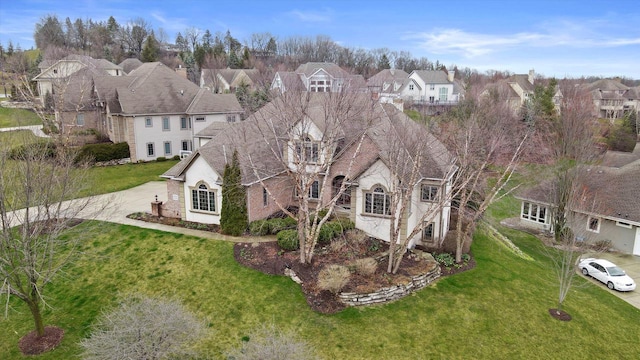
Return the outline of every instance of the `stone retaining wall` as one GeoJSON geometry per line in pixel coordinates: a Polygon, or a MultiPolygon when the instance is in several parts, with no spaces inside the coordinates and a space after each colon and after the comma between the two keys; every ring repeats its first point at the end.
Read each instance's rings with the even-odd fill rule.
{"type": "Polygon", "coordinates": [[[434,269],[428,273],[417,275],[412,277],[409,283],[382,288],[374,292],[368,293],[359,293],[345,292],[338,294],[339,299],[344,303],[350,306],[357,306],[388,302],[402,298],[424,287],[432,282],[440,276],[441,272],[440,266],[436,265],[434,269]]]}

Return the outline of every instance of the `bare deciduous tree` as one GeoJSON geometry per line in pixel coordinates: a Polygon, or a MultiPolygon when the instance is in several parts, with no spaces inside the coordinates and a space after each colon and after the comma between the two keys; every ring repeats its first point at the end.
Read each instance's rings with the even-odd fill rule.
{"type": "Polygon", "coordinates": [[[459,169],[454,182],[454,192],[457,198],[458,218],[456,225],[456,262],[461,262],[465,243],[470,237],[477,221],[491,204],[515,189],[506,187],[518,165],[526,143],[532,130],[514,117],[504,95],[497,90],[474,99],[468,99],[453,112],[452,117],[442,128],[442,138],[457,158],[459,169]]]}
{"type": "Polygon", "coordinates": [[[74,199],[92,185],[85,165],[75,163],[75,153],[59,146],[53,148],[51,142],[39,146],[34,145],[22,147],[19,151],[9,149],[4,143],[0,150],[0,223],[0,275],[2,279],[1,292],[8,297],[15,296],[27,304],[32,314],[37,335],[45,333],[41,310],[45,300],[43,290],[48,283],[52,282],[61,269],[75,258],[77,245],[91,233],[92,229],[85,226],[77,226],[79,218],[91,218],[104,209],[91,198],[74,199]]]}
{"type": "Polygon", "coordinates": [[[190,358],[196,355],[191,346],[205,333],[205,325],[177,301],[145,297],[127,297],[120,303],[119,307],[109,312],[105,312],[98,321],[90,337],[80,342],[83,349],[83,358],[92,360],[121,359],[157,359],[190,358]]]}
{"type": "Polygon", "coordinates": [[[230,359],[241,360],[251,360],[255,359],[268,360],[291,359],[310,360],[319,358],[314,353],[314,349],[304,341],[298,338],[294,333],[282,331],[278,329],[273,325],[265,326],[253,330],[249,335],[247,341],[243,341],[241,346],[229,352],[226,356],[230,359]]]}
{"type": "Polygon", "coordinates": [[[287,91],[237,127],[236,144],[246,144],[249,138],[256,141],[237,149],[243,164],[247,164],[252,175],[263,187],[277,207],[287,215],[297,220],[300,246],[300,263],[311,263],[322,225],[327,222],[333,212],[334,206],[344,193],[347,186],[347,180],[336,185],[330,177],[335,166],[339,161],[340,173],[346,179],[351,179],[355,161],[361,151],[367,129],[379,113],[379,107],[375,107],[368,96],[347,91],[336,93],[315,93],[287,91]],[[296,205],[296,211],[291,210],[290,205],[296,205]]]}

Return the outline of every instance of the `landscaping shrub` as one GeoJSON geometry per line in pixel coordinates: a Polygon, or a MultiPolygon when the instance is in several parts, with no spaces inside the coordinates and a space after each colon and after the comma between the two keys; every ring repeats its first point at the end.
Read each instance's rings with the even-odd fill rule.
{"type": "Polygon", "coordinates": [[[165,157],[157,157],[156,160],[158,162],[162,162],[167,161],[167,158],[165,157]]]}
{"type": "Polygon", "coordinates": [[[234,152],[231,164],[226,164],[223,176],[224,181],[222,187],[223,197],[220,222],[222,233],[235,236],[241,236],[246,230],[248,222],[246,200],[246,189],[241,183],[241,172],[237,152],[234,152]]]}
{"type": "Polygon", "coordinates": [[[345,232],[345,237],[348,243],[360,244],[364,243],[367,239],[367,235],[363,232],[359,230],[355,229],[352,229],[345,232]]]}
{"type": "Polygon", "coordinates": [[[345,218],[338,218],[334,220],[331,223],[338,224],[342,227],[341,233],[350,230],[355,229],[355,223],[350,220],[351,219],[345,218]]]}
{"type": "Polygon", "coordinates": [[[264,236],[270,234],[269,221],[265,220],[257,220],[252,222],[249,225],[249,230],[251,234],[251,235],[258,236],[264,236]]]}
{"type": "Polygon", "coordinates": [[[446,267],[450,267],[454,265],[455,261],[455,260],[454,256],[449,253],[442,253],[438,254],[435,254],[434,257],[437,262],[442,265],[446,267]]]}
{"type": "Polygon", "coordinates": [[[355,272],[362,275],[370,275],[374,274],[377,269],[378,263],[374,258],[364,258],[355,260],[353,264],[355,272]]]}
{"type": "Polygon", "coordinates": [[[274,218],[268,220],[270,232],[272,234],[278,234],[280,231],[295,228],[296,222],[295,224],[295,219],[293,223],[289,220],[288,222],[287,218],[274,218]]]}
{"type": "Polygon", "coordinates": [[[28,156],[44,153],[47,158],[51,158],[55,157],[56,151],[56,147],[55,143],[46,141],[34,142],[36,143],[22,145],[14,148],[9,152],[9,158],[14,160],[18,160],[23,159],[28,156]]]}
{"type": "Polygon", "coordinates": [[[334,264],[325,266],[318,274],[318,284],[319,288],[323,290],[327,290],[335,294],[341,291],[348,282],[351,275],[349,270],[346,266],[334,264]]]}
{"type": "Polygon", "coordinates": [[[318,244],[325,245],[329,244],[331,241],[335,236],[334,230],[333,226],[329,223],[324,223],[326,224],[323,224],[319,231],[318,244]]]}
{"type": "Polygon", "coordinates": [[[607,251],[611,248],[612,244],[611,240],[606,239],[602,239],[595,242],[592,246],[593,250],[600,252],[607,251]]]}
{"type": "Polygon", "coordinates": [[[277,243],[280,248],[284,250],[291,251],[299,249],[299,242],[298,237],[297,230],[293,229],[285,230],[280,231],[277,235],[277,243]]]}
{"type": "Polygon", "coordinates": [[[76,158],[77,162],[88,160],[99,162],[122,159],[130,157],[130,152],[128,144],[125,142],[120,143],[108,143],[88,144],[83,146],[80,150],[76,158]]]}

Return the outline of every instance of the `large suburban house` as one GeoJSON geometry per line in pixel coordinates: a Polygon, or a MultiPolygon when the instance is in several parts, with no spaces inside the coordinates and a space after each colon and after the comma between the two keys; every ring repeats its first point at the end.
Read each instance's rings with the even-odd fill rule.
{"type": "Polygon", "coordinates": [[[200,80],[200,87],[211,91],[214,93],[234,93],[239,86],[246,85],[252,91],[262,84],[260,84],[260,72],[256,69],[202,69],[200,80]]]}
{"type": "Polygon", "coordinates": [[[414,70],[409,76],[409,80],[400,91],[400,95],[403,99],[412,101],[417,103],[434,104],[457,104],[460,99],[460,93],[458,87],[454,86],[454,71],[446,72],[442,70],[414,70]]]}
{"type": "Polygon", "coordinates": [[[586,85],[587,89],[591,92],[598,117],[608,119],[616,119],[621,118],[630,112],[634,112],[638,113],[640,106],[640,87],[631,88],[623,84],[618,80],[608,79],[602,79],[586,85]]]}
{"type": "Polygon", "coordinates": [[[36,82],[40,101],[47,110],[55,110],[56,122],[62,133],[67,134],[88,129],[97,129],[104,132],[102,119],[99,108],[94,101],[92,90],[94,78],[99,76],[120,77],[125,75],[122,67],[103,59],[94,59],[88,56],[80,55],[70,55],[60,60],[43,60],[39,65],[41,73],[32,79],[36,82]]]}
{"type": "MultiPolygon", "coordinates": [[[[579,180],[581,199],[568,211],[571,227],[575,235],[589,242],[610,242],[612,248],[623,253],[640,255],[640,145],[637,145],[633,153],[626,153],[609,151],[605,155],[600,165],[584,167],[579,180]]],[[[516,196],[521,200],[521,224],[527,227],[553,232],[553,214],[555,207],[550,198],[549,184],[545,183],[526,190],[516,196]]]]}
{"type": "Polygon", "coordinates": [[[128,142],[132,161],[145,161],[154,160],[160,157],[171,157],[189,154],[198,147],[193,144],[195,134],[215,122],[231,122],[240,121],[240,115],[243,110],[233,94],[214,94],[199,87],[159,62],[141,64],[124,77],[100,76],[94,78],[95,100],[100,107],[106,123],[106,133],[113,142],[128,142]]]}
{"type": "Polygon", "coordinates": [[[290,91],[325,92],[358,91],[362,92],[366,91],[366,83],[364,79],[361,75],[353,75],[344,70],[334,63],[318,62],[311,62],[301,65],[294,71],[280,71],[276,73],[272,82],[271,89],[277,89],[281,92],[290,91]]]}
{"type": "Polygon", "coordinates": [[[393,149],[409,154],[418,179],[410,190],[411,198],[401,232],[405,238],[414,229],[421,230],[410,241],[410,246],[421,244],[437,244],[444,239],[449,227],[450,202],[446,200],[451,190],[451,179],[455,171],[451,154],[422,126],[414,122],[392,105],[373,101],[369,94],[358,94],[349,100],[349,113],[342,113],[338,128],[331,115],[333,108],[326,108],[331,94],[308,94],[310,100],[306,105],[283,112],[284,96],[278,97],[244,121],[222,126],[211,125],[206,131],[209,137],[200,148],[162,175],[167,181],[168,201],[162,206],[162,214],[196,222],[220,224],[224,168],[236,150],[241,164],[242,184],[247,190],[246,202],[249,221],[264,219],[284,208],[299,206],[294,177],[287,175],[297,171],[314,174],[309,187],[308,199],[311,204],[337,199],[335,206],[336,213],[349,217],[357,228],[379,239],[390,241],[391,195],[407,174],[392,172],[397,156],[393,149]],[[409,149],[410,138],[427,154],[423,157],[417,156],[409,149]],[[328,132],[339,134],[336,142],[332,144],[325,143],[328,132]],[[332,159],[327,157],[333,150],[336,154],[332,159]],[[339,190],[342,185],[345,190],[342,196],[339,190]],[[268,131],[275,135],[265,136],[268,131]],[[422,217],[429,212],[432,216],[422,217]]]}
{"type": "Polygon", "coordinates": [[[383,103],[391,103],[401,98],[402,90],[410,83],[417,87],[415,80],[409,78],[409,74],[402,70],[398,69],[384,69],[379,72],[367,80],[367,87],[371,93],[383,103]]]}

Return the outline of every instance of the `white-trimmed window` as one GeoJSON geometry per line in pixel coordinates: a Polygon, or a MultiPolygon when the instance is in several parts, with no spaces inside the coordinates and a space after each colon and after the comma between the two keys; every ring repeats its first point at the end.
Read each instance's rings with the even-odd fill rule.
{"type": "Polygon", "coordinates": [[[312,80],[310,83],[310,91],[313,92],[330,92],[331,82],[331,80],[312,80]]]}
{"type": "Polygon", "coordinates": [[[227,122],[231,123],[236,122],[236,115],[234,114],[230,114],[228,115],[227,116],[227,122]]]}
{"type": "Polygon", "coordinates": [[[587,226],[587,230],[593,232],[598,233],[600,232],[600,228],[601,222],[599,218],[590,216],[588,217],[587,226]]]}
{"type": "Polygon", "coordinates": [[[296,142],[296,150],[297,160],[301,162],[305,162],[314,164],[318,162],[319,158],[319,142],[313,141],[310,137],[306,136],[304,140],[296,142]]]}
{"type": "Polygon", "coordinates": [[[146,117],[145,120],[145,127],[152,127],[153,125],[152,118],[150,117],[146,117]]]}
{"type": "MultiPolygon", "coordinates": [[[[320,185],[319,181],[315,180],[311,185],[309,189],[308,198],[311,200],[317,200],[319,199],[320,185]]],[[[298,194],[298,188],[296,187],[294,194],[297,198],[298,194]]]]}
{"type": "Polygon", "coordinates": [[[448,99],[448,92],[446,87],[440,87],[439,90],[439,101],[447,101],[448,99]]]}
{"type": "Polygon", "coordinates": [[[549,224],[548,220],[546,216],[547,214],[547,208],[534,203],[527,202],[523,202],[521,212],[521,218],[531,221],[544,224],[549,224]]]}
{"type": "Polygon", "coordinates": [[[422,240],[425,241],[433,241],[434,239],[434,223],[430,223],[426,225],[425,225],[422,232],[422,240]]]}
{"type": "Polygon", "coordinates": [[[181,143],[181,150],[184,151],[192,151],[192,141],[190,140],[182,140],[181,143]]]}
{"type": "Polygon", "coordinates": [[[412,91],[414,90],[414,85],[412,84],[409,85],[409,90],[412,91]]]}
{"type": "Polygon", "coordinates": [[[196,117],[195,120],[197,122],[203,122],[207,119],[203,116],[199,117],[196,117]]]}
{"type": "Polygon", "coordinates": [[[391,201],[390,196],[386,193],[384,188],[380,185],[376,185],[370,190],[372,191],[365,192],[364,211],[365,214],[383,215],[391,215],[391,201]]]}
{"type": "Polygon", "coordinates": [[[169,141],[165,141],[163,145],[164,145],[164,155],[170,155],[172,154],[171,147],[171,142],[169,141]]]}
{"type": "Polygon", "coordinates": [[[631,229],[632,227],[633,226],[629,223],[618,221],[617,220],[616,225],[624,228],[626,228],[631,229]]]}
{"type": "Polygon", "coordinates": [[[180,122],[181,131],[182,130],[186,130],[191,128],[191,124],[190,119],[189,119],[186,117],[181,117],[180,122]]]}
{"type": "Polygon", "coordinates": [[[147,152],[147,156],[150,157],[155,157],[155,147],[154,143],[148,143],[146,144],[147,152]]]}
{"type": "Polygon", "coordinates": [[[84,126],[85,124],[84,114],[80,113],[76,115],[76,125],[80,126],[84,126]]]}
{"type": "Polygon", "coordinates": [[[197,187],[191,190],[192,194],[192,210],[204,211],[214,213],[216,212],[216,191],[208,188],[207,184],[200,183],[197,187]]]}
{"type": "Polygon", "coordinates": [[[438,201],[438,193],[439,187],[434,185],[430,185],[424,184],[421,187],[421,201],[426,202],[433,202],[438,201]]]}
{"type": "Polygon", "coordinates": [[[429,84],[430,88],[430,90],[435,90],[435,84],[429,84]]]}
{"type": "Polygon", "coordinates": [[[169,117],[163,117],[162,120],[162,130],[165,131],[169,131],[170,129],[170,121],[169,117]]]}

